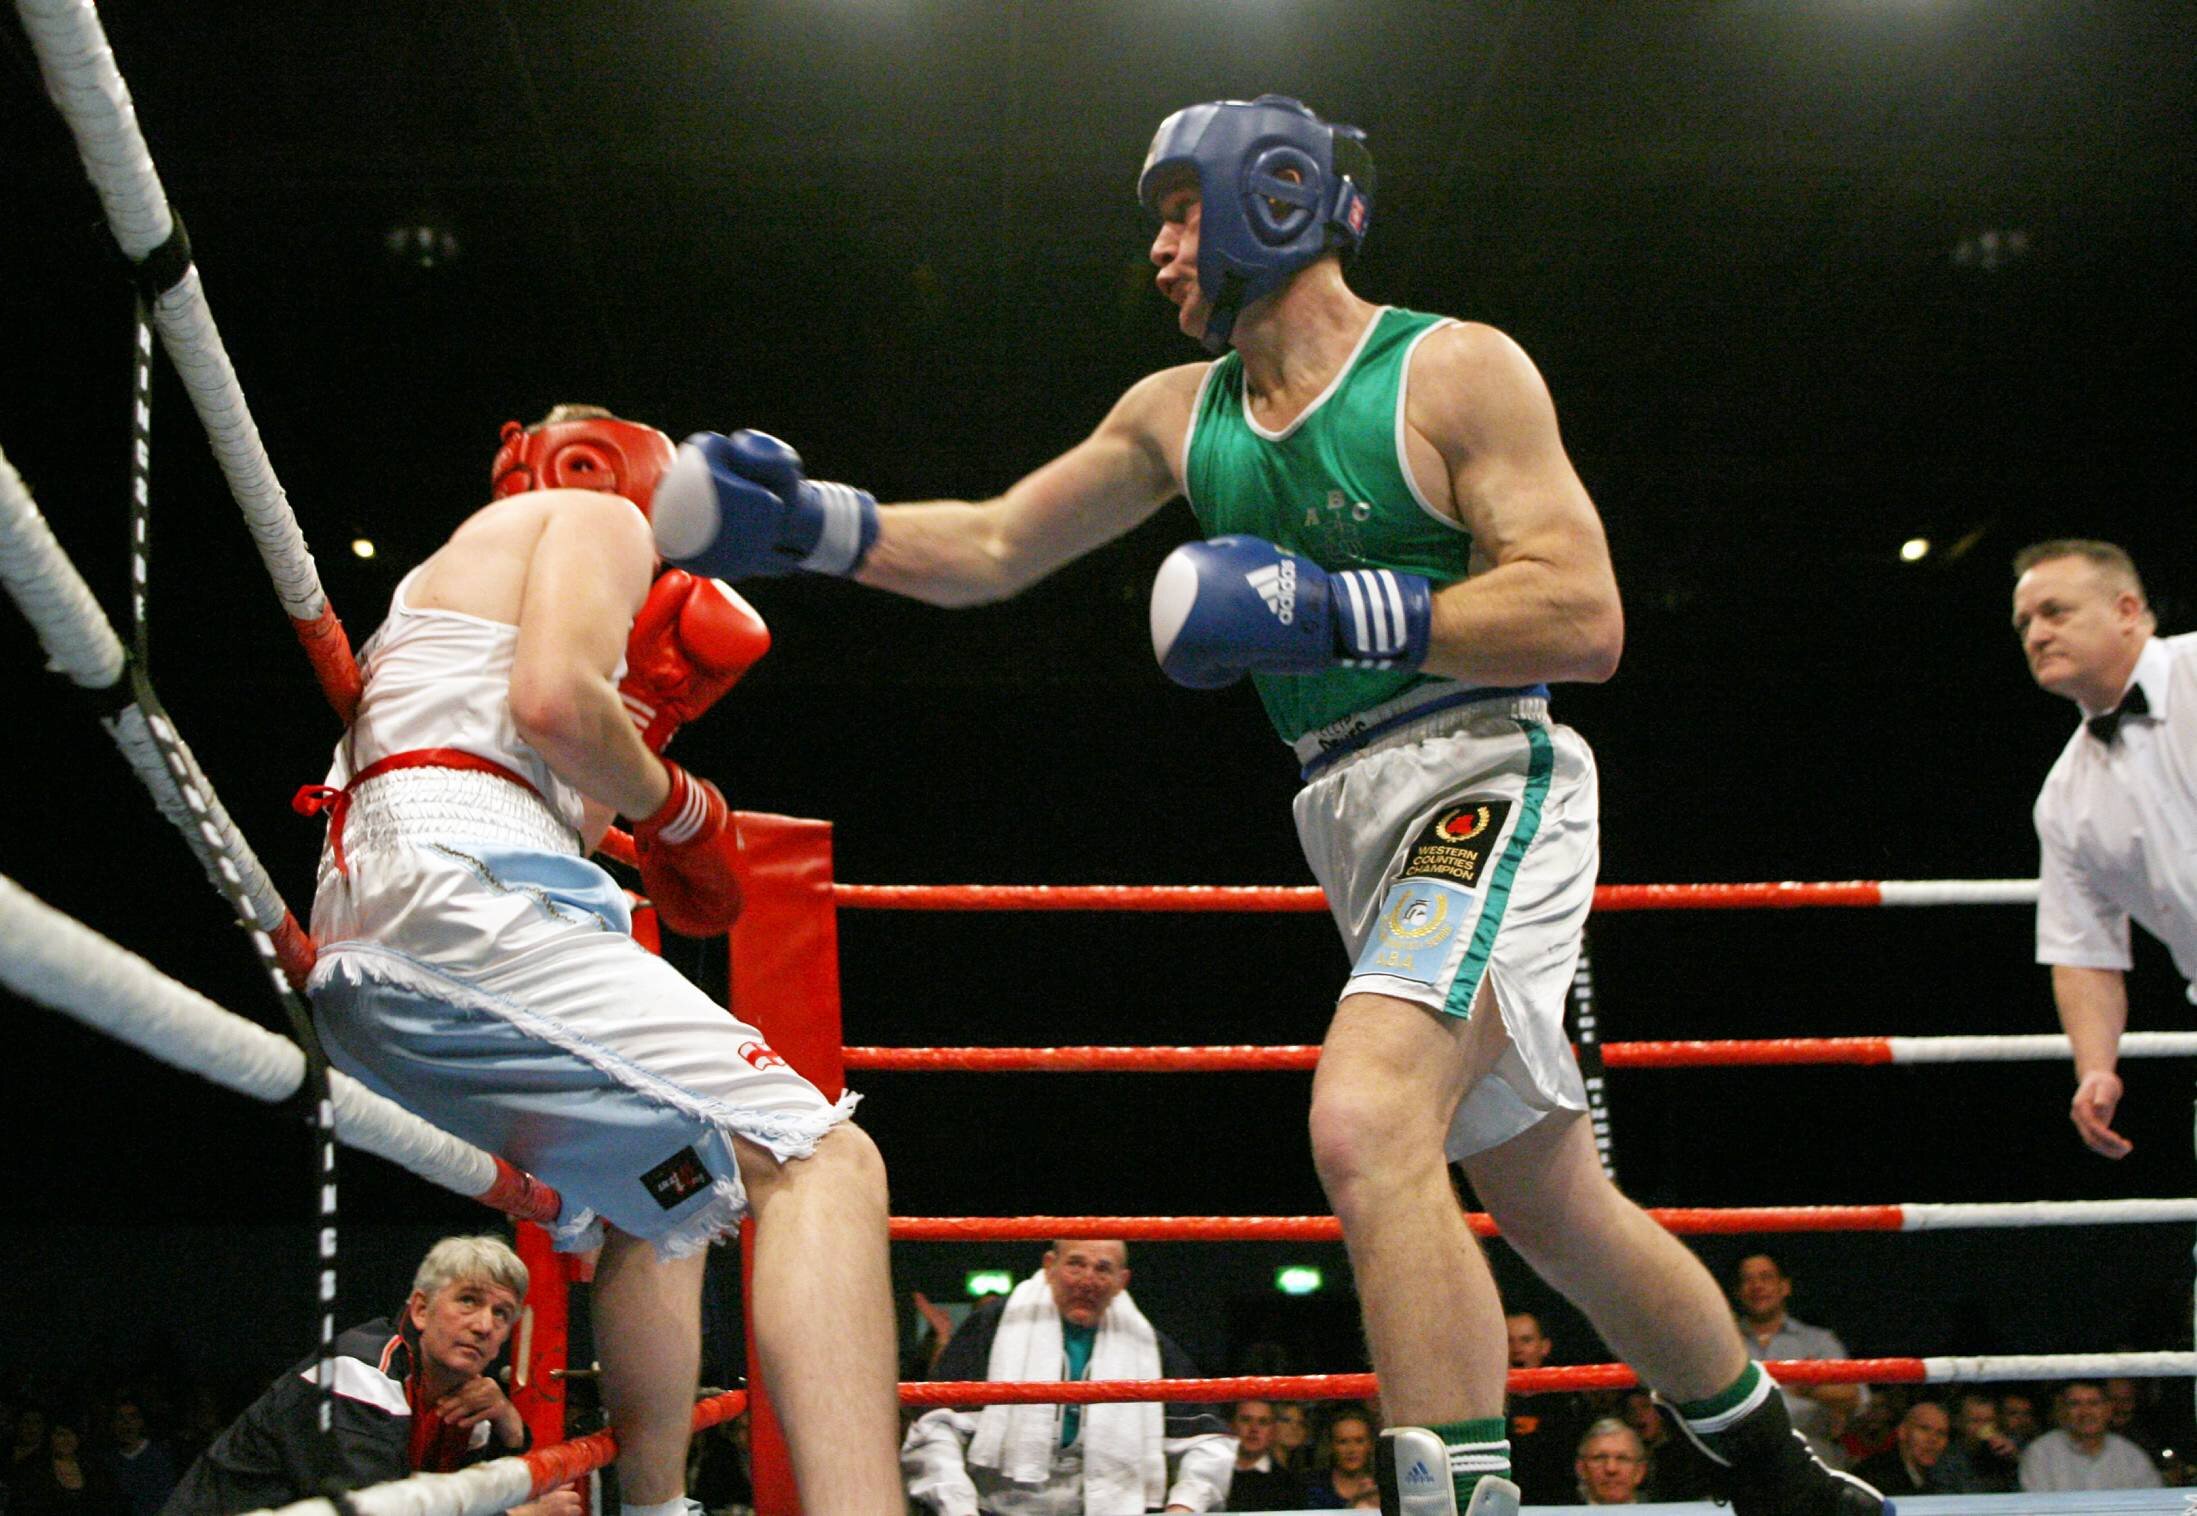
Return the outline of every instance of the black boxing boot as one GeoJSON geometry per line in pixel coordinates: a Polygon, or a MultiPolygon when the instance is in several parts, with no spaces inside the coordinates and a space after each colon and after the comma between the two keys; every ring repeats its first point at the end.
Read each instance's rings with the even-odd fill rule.
{"type": "Polygon", "coordinates": [[[1660,1396],[1659,1401],[1690,1443],[1712,1463],[1712,1486],[1738,1516],[1895,1516],[1893,1503],[1866,1482],[1825,1466],[1791,1424],[1784,1399],[1767,1373],[1750,1364],[1750,1372],[1719,1400],[1730,1400],[1728,1407],[1705,1411],[1699,1406],[1691,1418],[1660,1396]]]}

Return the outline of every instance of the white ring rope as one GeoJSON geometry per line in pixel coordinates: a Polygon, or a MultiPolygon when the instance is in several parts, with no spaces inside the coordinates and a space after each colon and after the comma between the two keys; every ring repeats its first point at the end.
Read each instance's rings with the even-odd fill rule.
{"type": "Polygon", "coordinates": [[[267,934],[275,934],[290,914],[272,880],[170,722],[161,719],[160,730],[189,772],[180,777],[171,771],[142,710],[134,703],[103,724],[152,797],[158,810],[181,834],[218,890],[227,885],[239,886],[248,902],[254,925],[267,934]]]}
{"type": "Polygon", "coordinates": [[[49,95],[72,127],[81,158],[123,252],[135,263],[168,239],[174,226],[165,191],[143,142],[128,89],[117,70],[91,0],[18,0],[17,8],[36,51],[49,95]]]}
{"type": "MultiPolygon", "coordinates": [[[[2062,1034],[2001,1034],[1886,1038],[1893,1064],[1926,1064],[2062,1060],[2072,1058],[2070,1040],[2062,1034]]],[[[2147,1032],[2123,1034],[2117,1050],[2121,1058],[2171,1058],[2197,1055],[2197,1032],[2147,1032]]]]}
{"type": "Polygon", "coordinates": [[[2034,904],[2038,896],[2038,881],[2032,879],[2011,879],[1880,881],[1880,905],[1887,906],[1921,906],[2011,904],[2034,904]]]}
{"type": "Polygon", "coordinates": [[[153,319],[171,363],[186,388],[286,613],[295,621],[310,622],[320,617],[327,603],[313,559],[284,490],[276,476],[201,289],[199,272],[194,265],[174,288],[164,291],[153,304],[153,319]]]}
{"type": "MultiPolygon", "coordinates": [[[[117,685],[126,670],[126,654],[110,620],[53,534],[46,519],[4,454],[0,454],[0,578],[48,652],[52,665],[82,687],[103,690],[117,685]]],[[[248,900],[253,921],[263,932],[275,933],[289,915],[277,889],[171,724],[160,729],[187,769],[181,776],[170,770],[142,711],[134,702],[102,722],[166,819],[180,831],[212,881],[239,885],[248,900]]]]}
{"type": "Polygon", "coordinates": [[[106,689],[121,679],[125,664],[124,649],[108,618],[56,539],[21,477],[0,452],[0,579],[34,630],[52,668],[86,689],[106,689]]]}
{"type": "MultiPolygon", "coordinates": [[[[0,982],[20,995],[65,1013],[171,1065],[262,1101],[279,1102],[295,1094],[306,1077],[305,1056],[296,1045],[219,1006],[0,875],[0,938],[8,947],[0,957],[0,982]]],[[[378,1155],[461,1195],[478,1198],[498,1181],[497,1161],[489,1154],[442,1131],[336,1070],[329,1075],[339,1138],[348,1145],[378,1155]]]]}
{"type": "Polygon", "coordinates": [[[1922,1383],[2002,1382],[2079,1379],[2197,1377],[2197,1353],[2182,1351],[1924,1357],[1922,1383]]]}
{"type": "MultiPolygon", "coordinates": [[[[119,245],[134,264],[167,241],[175,226],[169,203],[138,126],[128,88],[118,72],[92,0],[17,0],[17,7],[38,57],[49,95],[69,124],[87,174],[98,193],[119,245]]],[[[283,603],[291,619],[308,623],[320,617],[327,603],[310,552],[271,464],[214,322],[195,267],[153,302],[154,319],[171,362],[182,380],[283,603]]]]}
{"type": "MultiPolygon", "coordinates": [[[[497,1458],[454,1473],[424,1473],[350,1492],[345,1498],[345,1507],[356,1516],[493,1516],[529,1499],[534,1481],[533,1469],[522,1457],[497,1458]]],[[[251,1516],[345,1516],[330,1500],[315,1498],[251,1516]]]]}
{"type": "Polygon", "coordinates": [[[1906,1203],[1900,1206],[1902,1231],[2017,1228],[2197,1222],[2197,1198],[2183,1199],[2137,1199],[1979,1203],[1906,1203]]]}

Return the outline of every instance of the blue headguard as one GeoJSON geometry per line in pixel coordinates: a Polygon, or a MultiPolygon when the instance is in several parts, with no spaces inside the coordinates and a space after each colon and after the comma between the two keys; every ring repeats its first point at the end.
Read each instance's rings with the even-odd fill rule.
{"type": "Polygon", "coordinates": [[[1202,343],[1211,352],[1223,352],[1242,306],[1280,288],[1291,275],[1333,249],[1354,253],[1366,235],[1372,208],[1373,164],[1359,128],[1325,122],[1294,98],[1267,93],[1250,102],[1218,101],[1184,108],[1167,118],[1156,132],[1139,180],[1139,199],[1157,215],[1163,186],[1170,186],[1175,169],[1195,172],[1202,212],[1197,277],[1211,311],[1202,343]]]}

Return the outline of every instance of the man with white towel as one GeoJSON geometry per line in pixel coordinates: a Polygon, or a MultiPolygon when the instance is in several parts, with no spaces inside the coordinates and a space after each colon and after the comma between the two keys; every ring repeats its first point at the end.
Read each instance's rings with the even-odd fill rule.
{"type": "MultiPolygon", "coordinates": [[[[1236,1447],[1215,1407],[1187,1404],[1125,1403],[1082,1406],[1039,1404],[929,1410],[909,1428],[901,1453],[910,1498],[942,1516],[1140,1516],[1148,1510],[1217,1511],[1226,1503],[1236,1447]]],[[[1045,1253],[1041,1268],[1008,1295],[980,1305],[953,1335],[932,1373],[939,1380],[1060,1381],[1199,1377],[1189,1355],[1150,1323],[1126,1292],[1130,1277],[1125,1243],[1118,1240],[1060,1240],[1045,1253]]]]}

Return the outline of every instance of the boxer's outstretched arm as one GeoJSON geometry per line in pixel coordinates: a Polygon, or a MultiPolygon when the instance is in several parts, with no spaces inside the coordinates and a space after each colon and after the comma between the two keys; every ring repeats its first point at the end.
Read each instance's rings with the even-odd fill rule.
{"type": "Polygon", "coordinates": [[[1466,324],[1440,329],[1423,341],[1410,369],[1407,419],[1417,447],[1432,447],[1446,476],[1456,517],[1492,567],[1435,594],[1427,670],[1476,683],[1510,685],[1556,680],[1598,682],[1614,673],[1624,641],[1622,611],[1602,524],[1562,445],[1553,404],[1539,372],[1515,342],[1489,326],[1466,324]]]}
{"type": "Polygon", "coordinates": [[[558,775],[591,799],[630,816],[649,816],[662,805],[670,784],[664,768],[647,750],[625,711],[613,679],[632,622],[648,591],[656,554],[647,524],[628,502],[614,495],[562,490],[529,557],[511,678],[511,708],[516,729],[558,775]]]}
{"type": "Polygon", "coordinates": [[[862,583],[943,606],[963,606],[1008,598],[1066,563],[1136,527],[1181,490],[1177,469],[1195,391],[1208,365],[1192,364],[1151,374],[1128,391],[1089,438],[1014,484],[1002,496],[980,503],[949,501],[904,504],[882,508],[879,536],[857,576],[862,583]]]}

